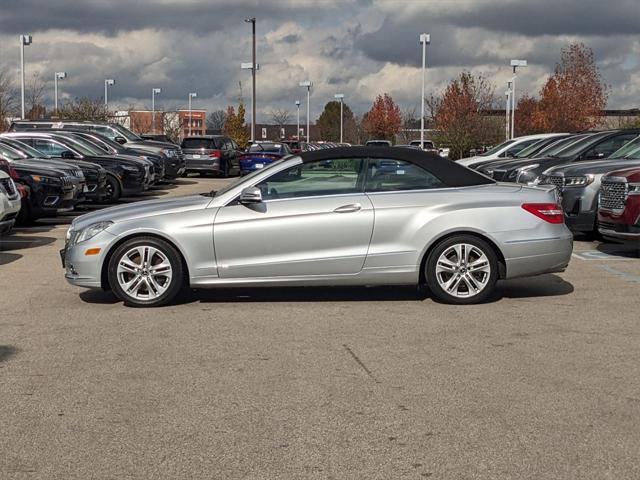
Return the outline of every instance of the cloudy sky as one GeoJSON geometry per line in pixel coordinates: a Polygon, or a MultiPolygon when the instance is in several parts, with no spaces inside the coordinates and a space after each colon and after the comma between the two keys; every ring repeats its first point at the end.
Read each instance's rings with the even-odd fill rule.
{"type": "Polygon", "coordinates": [[[312,119],[318,116],[324,104],[340,91],[357,114],[368,110],[376,93],[389,92],[402,107],[419,107],[421,53],[417,35],[428,31],[433,39],[428,51],[427,92],[438,91],[464,68],[488,76],[501,94],[510,75],[509,59],[526,58],[530,66],[519,75],[518,90],[537,93],[559,57],[560,49],[570,41],[582,41],[593,48],[604,79],[612,87],[609,108],[640,108],[640,7],[635,0],[135,0],[2,0],[0,23],[0,68],[19,76],[19,33],[33,33],[34,43],[26,49],[27,77],[37,71],[48,81],[47,96],[53,97],[53,72],[66,71],[69,77],[60,84],[61,97],[102,97],[105,77],[117,79],[108,96],[115,106],[149,108],[151,87],[162,87],[162,95],[156,99],[159,108],[185,108],[190,90],[199,93],[193,107],[212,109],[224,108],[238,97],[240,81],[247,101],[250,93],[250,73],[240,69],[240,63],[250,61],[251,47],[250,25],[242,21],[249,16],[257,16],[258,48],[258,121],[267,121],[273,108],[295,109],[295,99],[305,100],[305,93],[297,83],[308,78],[314,82],[312,97],[312,119]]]}

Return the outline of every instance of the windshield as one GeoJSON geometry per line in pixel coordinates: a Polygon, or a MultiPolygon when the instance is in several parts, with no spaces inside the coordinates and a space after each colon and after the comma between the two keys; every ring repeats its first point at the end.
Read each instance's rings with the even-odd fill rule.
{"type": "Polygon", "coordinates": [[[40,152],[29,145],[19,141],[13,140],[9,146],[14,149],[18,152],[22,154],[24,158],[44,158],[45,156],[40,152]]]}
{"type": "Polygon", "coordinates": [[[74,148],[78,151],[83,155],[88,156],[104,155],[104,152],[99,150],[96,146],[87,143],[76,138],[72,138],[65,135],[64,137],[56,139],[64,143],[68,144],[74,148]]]}
{"type": "Polygon", "coordinates": [[[579,135],[571,137],[555,142],[539,151],[536,157],[555,156],[561,151],[569,146],[573,144],[581,141],[590,135],[579,135]]]}
{"type": "Polygon", "coordinates": [[[16,160],[24,159],[25,157],[22,155],[16,150],[12,148],[5,144],[0,143],[0,155],[11,161],[16,160]]]}
{"type": "Polygon", "coordinates": [[[640,149],[640,136],[627,143],[619,149],[610,155],[609,159],[618,158],[638,158],[638,149],[640,149]]]}
{"type": "Polygon", "coordinates": [[[549,140],[550,139],[546,138],[535,142],[514,155],[514,158],[524,158],[528,157],[536,152],[548,144],[549,140]]]}
{"type": "Polygon", "coordinates": [[[112,124],[110,125],[113,129],[114,127],[118,132],[120,134],[128,140],[131,141],[141,141],[142,139],[126,128],[118,124],[112,124]]]}
{"type": "Polygon", "coordinates": [[[563,158],[574,156],[603,138],[604,135],[588,135],[571,144],[557,153],[557,156],[563,158]]]}
{"type": "MultiPolygon", "coordinates": [[[[245,176],[239,177],[234,181],[217,191],[211,196],[218,196],[223,194],[229,191],[237,186],[242,183],[244,183],[259,174],[263,172],[283,164],[281,162],[274,162],[264,166],[264,168],[256,170],[245,176]]],[[[295,158],[294,156],[289,158],[295,158]]]]}
{"type": "Polygon", "coordinates": [[[75,135],[68,137],[72,140],[80,144],[84,147],[94,152],[93,156],[94,155],[104,155],[107,153],[95,140],[79,135],[75,135]]]}
{"type": "Polygon", "coordinates": [[[276,153],[280,153],[281,144],[265,144],[267,143],[262,144],[258,143],[259,144],[254,144],[250,146],[249,152],[255,152],[276,153]]]}
{"type": "Polygon", "coordinates": [[[512,140],[508,140],[484,153],[483,153],[478,156],[490,156],[496,154],[509,145],[513,144],[516,141],[512,140]]]}

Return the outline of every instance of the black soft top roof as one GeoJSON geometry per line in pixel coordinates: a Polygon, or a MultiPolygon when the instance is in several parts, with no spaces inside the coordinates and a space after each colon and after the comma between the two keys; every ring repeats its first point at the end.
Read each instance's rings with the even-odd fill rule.
{"type": "Polygon", "coordinates": [[[351,158],[368,158],[398,160],[406,161],[421,167],[433,174],[450,187],[461,187],[496,183],[491,179],[457,163],[434,154],[416,149],[406,148],[376,147],[364,147],[341,147],[304,152],[299,155],[305,163],[324,160],[351,158]]]}

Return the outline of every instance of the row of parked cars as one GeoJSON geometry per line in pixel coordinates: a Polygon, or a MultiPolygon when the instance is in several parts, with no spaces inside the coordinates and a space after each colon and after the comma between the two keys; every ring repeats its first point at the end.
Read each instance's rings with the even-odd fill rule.
{"type": "Polygon", "coordinates": [[[640,129],[623,129],[574,134],[564,133],[544,134],[521,137],[508,141],[481,155],[461,160],[458,162],[497,180],[530,185],[555,185],[561,200],[567,225],[575,234],[599,234],[606,239],[617,241],[640,241],[640,129]]]}
{"type": "Polygon", "coordinates": [[[115,124],[79,122],[19,121],[12,124],[9,132],[0,134],[0,183],[2,206],[0,213],[0,232],[6,233],[15,222],[27,224],[41,218],[72,210],[81,202],[91,202],[104,204],[115,203],[120,197],[139,194],[155,184],[180,177],[187,167],[181,149],[173,144],[142,139],[125,128],[115,124]],[[20,196],[19,209],[15,197],[20,196]]]}

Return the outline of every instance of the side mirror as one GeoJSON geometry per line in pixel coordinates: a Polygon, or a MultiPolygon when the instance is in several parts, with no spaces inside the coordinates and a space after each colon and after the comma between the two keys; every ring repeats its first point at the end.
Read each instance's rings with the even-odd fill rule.
{"type": "Polygon", "coordinates": [[[241,191],[239,202],[242,204],[253,204],[262,202],[262,193],[260,189],[256,187],[247,187],[241,191]]]}
{"type": "Polygon", "coordinates": [[[125,144],[126,143],[126,139],[124,137],[120,136],[116,136],[114,139],[117,143],[121,144],[125,144]]]}
{"type": "Polygon", "coordinates": [[[61,158],[64,159],[75,159],[76,157],[74,153],[68,150],[66,150],[61,153],[61,158]]]}

